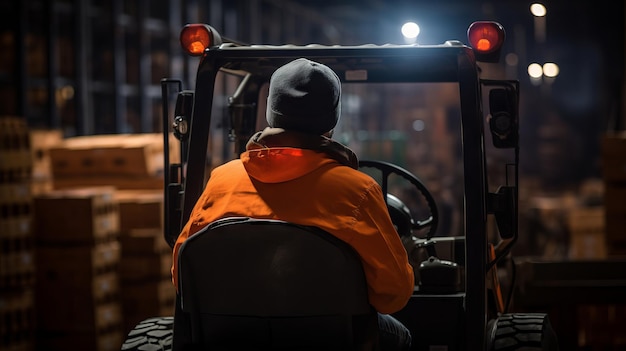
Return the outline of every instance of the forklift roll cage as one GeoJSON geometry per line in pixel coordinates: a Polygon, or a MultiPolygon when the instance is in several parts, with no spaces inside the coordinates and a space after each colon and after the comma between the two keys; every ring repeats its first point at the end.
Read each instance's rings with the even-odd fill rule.
{"type": "MultiPolygon", "coordinates": [[[[216,78],[219,71],[242,77],[241,82],[236,92],[229,100],[232,121],[231,132],[235,137],[237,154],[244,150],[247,139],[255,130],[259,92],[276,68],[296,58],[304,57],[325,64],[335,71],[343,83],[425,83],[450,82],[458,84],[460,107],[464,193],[465,288],[462,293],[465,312],[464,339],[467,350],[484,350],[486,341],[487,310],[486,273],[496,263],[488,259],[487,220],[488,214],[496,214],[502,237],[514,242],[517,236],[517,109],[518,85],[516,81],[481,79],[475,50],[458,41],[448,41],[440,45],[363,45],[359,46],[289,45],[278,46],[260,45],[243,45],[221,39],[217,33],[214,44],[203,51],[197,71],[195,87],[192,92],[182,90],[180,81],[162,80],[163,93],[164,131],[172,131],[168,108],[169,85],[177,82],[179,93],[174,124],[174,133],[182,143],[181,164],[169,164],[169,156],[166,150],[165,201],[165,239],[172,247],[205,186],[206,157],[208,149],[216,78]],[[513,123],[514,141],[504,146],[515,151],[515,184],[503,186],[496,194],[488,190],[484,123],[486,116],[483,110],[483,90],[486,86],[504,90],[506,96],[515,102],[508,106],[513,123]]],[[[164,132],[164,141],[167,146],[169,133],[164,132]]],[[[505,249],[497,259],[507,254],[505,249]]]]}

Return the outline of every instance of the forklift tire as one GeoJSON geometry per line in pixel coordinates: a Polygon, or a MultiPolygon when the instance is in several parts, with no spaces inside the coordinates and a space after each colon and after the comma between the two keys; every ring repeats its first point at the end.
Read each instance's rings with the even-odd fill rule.
{"type": "Polygon", "coordinates": [[[134,329],[130,331],[127,338],[120,349],[123,351],[171,351],[172,349],[174,317],[157,317],[144,320],[136,325],[134,329]]]}
{"type": "Polygon", "coordinates": [[[557,338],[552,328],[547,314],[539,313],[517,313],[515,314],[504,314],[489,322],[487,340],[488,344],[487,351],[513,351],[517,350],[532,351],[558,351],[558,345],[557,338]]]}

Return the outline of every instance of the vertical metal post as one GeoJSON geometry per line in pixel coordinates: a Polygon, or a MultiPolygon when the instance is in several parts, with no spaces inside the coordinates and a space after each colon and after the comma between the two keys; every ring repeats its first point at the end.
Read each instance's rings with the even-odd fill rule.
{"type": "Polygon", "coordinates": [[[58,26],[56,4],[55,0],[44,1],[47,33],[46,41],[47,61],[47,81],[48,121],[48,125],[52,128],[62,128],[56,103],[56,84],[58,76],[58,57],[57,52],[58,26]]]}
{"type": "Polygon", "coordinates": [[[167,39],[169,43],[168,47],[169,67],[169,73],[170,77],[174,77],[180,79],[182,78],[183,70],[183,60],[181,47],[179,43],[179,38],[177,34],[182,29],[181,18],[181,5],[179,1],[175,0],[169,0],[168,5],[169,5],[167,39]]]}
{"type": "Polygon", "coordinates": [[[28,16],[27,9],[27,1],[17,1],[18,13],[18,18],[16,19],[15,28],[16,28],[14,41],[16,46],[15,48],[16,52],[15,61],[17,73],[15,79],[17,95],[17,103],[16,110],[17,115],[27,118],[29,114],[27,100],[27,91],[28,87],[27,80],[26,55],[25,39],[27,34],[27,20],[28,16]]]}
{"type": "Polygon", "coordinates": [[[150,104],[149,89],[151,82],[151,61],[150,38],[147,22],[149,15],[149,0],[138,0],[138,35],[139,41],[138,45],[139,49],[139,77],[138,86],[139,112],[141,124],[141,128],[140,132],[148,132],[152,130],[152,113],[150,104]]]}
{"type": "Polygon", "coordinates": [[[181,227],[186,223],[189,218],[192,209],[204,189],[207,150],[209,138],[209,133],[201,131],[209,131],[211,122],[211,111],[213,104],[214,87],[213,83],[217,74],[218,68],[215,61],[210,61],[204,60],[199,67],[198,76],[195,87],[195,91],[204,93],[203,98],[196,99],[193,107],[190,129],[192,131],[189,137],[188,146],[187,167],[184,177],[184,186],[185,192],[183,200],[183,208],[181,222],[181,227]]]}
{"type": "Polygon", "coordinates": [[[480,88],[477,69],[468,55],[459,55],[458,60],[459,82],[462,124],[464,174],[465,202],[465,212],[466,288],[465,307],[466,311],[465,334],[467,350],[484,350],[485,342],[485,331],[487,320],[486,287],[486,270],[487,238],[486,222],[487,218],[486,205],[486,166],[485,161],[483,116],[480,98],[480,88]]]}
{"type": "Polygon", "coordinates": [[[123,87],[126,81],[126,61],[125,42],[126,40],[125,33],[127,29],[123,14],[123,0],[112,0],[112,22],[114,26],[113,31],[113,63],[114,67],[113,88],[114,100],[115,128],[117,133],[126,133],[130,132],[126,121],[127,107],[126,96],[123,87]]]}
{"type": "Polygon", "coordinates": [[[93,110],[90,106],[91,98],[89,83],[88,82],[92,80],[88,77],[87,64],[88,53],[92,50],[89,39],[92,32],[89,20],[89,11],[90,1],[78,0],[74,0],[74,21],[75,75],[75,109],[76,113],[75,130],[78,135],[88,135],[94,133],[94,121],[93,110]]]}

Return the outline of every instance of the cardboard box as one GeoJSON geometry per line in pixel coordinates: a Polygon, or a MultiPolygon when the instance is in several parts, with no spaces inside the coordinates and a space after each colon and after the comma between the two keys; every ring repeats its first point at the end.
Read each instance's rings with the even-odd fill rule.
{"type": "Polygon", "coordinates": [[[83,284],[91,281],[97,273],[107,272],[118,269],[121,258],[121,244],[117,241],[111,241],[93,246],[70,246],[66,247],[50,246],[39,246],[36,251],[36,260],[38,275],[45,275],[47,271],[54,275],[59,274],[62,276],[71,276],[70,281],[78,281],[78,284],[83,284]]]}
{"type": "Polygon", "coordinates": [[[0,296],[0,317],[2,321],[0,324],[0,337],[2,341],[3,351],[6,345],[16,345],[28,340],[32,339],[35,330],[34,307],[34,292],[30,289],[17,292],[3,292],[0,296]]]}
{"type": "Polygon", "coordinates": [[[626,155],[626,132],[608,134],[604,136],[601,143],[602,155],[602,168],[605,181],[610,182],[626,182],[626,158],[623,156],[626,155]]]}
{"type": "Polygon", "coordinates": [[[570,232],[598,232],[603,233],[605,229],[605,212],[604,207],[582,207],[578,208],[572,208],[568,210],[567,221],[568,219],[568,228],[570,232]]]}
{"type": "Polygon", "coordinates": [[[605,187],[604,196],[604,205],[606,212],[612,214],[621,215],[626,218],[626,183],[606,183],[605,187]]]}
{"type": "Polygon", "coordinates": [[[626,251],[626,216],[620,214],[610,213],[606,213],[606,225],[607,245],[620,251],[626,251]],[[618,247],[622,247],[621,249],[618,247]]]}
{"type": "Polygon", "coordinates": [[[32,205],[29,203],[15,203],[13,204],[0,204],[2,208],[3,214],[2,213],[3,218],[0,218],[0,239],[5,239],[10,240],[31,237],[33,217],[32,210],[32,205]]]}
{"type": "Polygon", "coordinates": [[[115,198],[119,205],[120,221],[120,231],[123,234],[136,229],[156,229],[162,231],[164,220],[164,210],[163,206],[164,200],[164,195],[163,191],[149,191],[151,190],[137,191],[124,190],[115,192],[115,198]]]}
{"type": "Polygon", "coordinates": [[[607,257],[607,248],[605,236],[603,232],[580,232],[578,233],[571,233],[570,238],[570,244],[568,257],[572,259],[603,259],[607,257]]]}
{"type": "Polygon", "coordinates": [[[626,183],[607,183],[605,184],[604,203],[606,211],[605,217],[606,229],[606,238],[609,255],[615,256],[626,255],[626,183]]]}
{"type": "Polygon", "coordinates": [[[160,316],[173,316],[174,314],[176,295],[176,290],[170,279],[162,279],[149,282],[145,282],[134,284],[129,284],[124,287],[124,293],[122,297],[123,303],[123,310],[126,328],[127,330],[131,330],[140,322],[148,318],[160,316]]]}
{"type": "MultiPolygon", "coordinates": [[[[162,177],[164,165],[164,157],[163,138],[162,134],[149,133],[151,134],[127,134],[84,136],[65,139],[61,145],[50,149],[53,175],[55,179],[68,177],[72,178],[98,176],[162,177]]],[[[170,155],[176,158],[179,152],[176,147],[177,143],[170,143],[170,155]]]]}
{"type": "Polygon", "coordinates": [[[119,212],[118,205],[114,198],[114,187],[95,187],[66,190],[58,190],[34,197],[34,237],[38,243],[47,244],[91,244],[105,241],[119,234],[119,212]]]}
{"type": "Polygon", "coordinates": [[[121,281],[125,284],[128,282],[151,281],[163,279],[169,279],[171,276],[172,256],[171,252],[165,252],[161,253],[140,255],[124,255],[121,260],[120,269],[120,275],[121,281]]]}
{"type": "Polygon", "coordinates": [[[37,343],[37,350],[65,350],[70,344],[72,349],[79,350],[108,351],[119,351],[126,335],[122,330],[122,324],[110,327],[103,330],[98,330],[92,327],[73,330],[56,330],[54,331],[40,330],[38,334],[37,343]]]}
{"type": "Polygon", "coordinates": [[[163,235],[163,231],[159,229],[133,229],[120,236],[120,244],[121,242],[124,257],[129,257],[143,255],[152,255],[164,253],[171,253],[171,249],[165,240],[163,235]]]}
{"type": "Polygon", "coordinates": [[[568,210],[567,219],[569,235],[569,252],[568,256],[573,259],[602,259],[607,257],[607,247],[605,235],[605,212],[603,207],[583,207],[579,208],[572,208],[568,210]]]}
{"type": "Polygon", "coordinates": [[[119,264],[121,255],[121,249],[118,242],[113,241],[91,247],[86,246],[72,247],[38,247],[37,252],[37,274],[36,285],[38,313],[38,325],[41,329],[50,331],[91,330],[98,330],[110,326],[120,325],[122,321],[120,306],[119,264]]]}
{"type": "Polygon", "coordinates": [[[33,162],[33,170],[32,168],[33,181],[39,182],[43,182],[52,178],[51,162],[50,153],[50,148],[57,147],[63,142],[63,132],[60,130],[30,130],[31,155],[33,162]]]}
{"type": "Polygon", "coordinates": [[[587,304],[576,306],[578,344],[581,349],[596,350],[622,350],[626,345],[626,336],[624,333],[623,328],[626,323],[626,305],[622,304],[587,304]]]}
{"type": "Polygon", "coordinates": [[[0,286],[4,289],[22,289],[32,287],[35,281],[35,253],[31,245],[27,244],[17,245],[10,245],[13,243],[27,243],[27,239],[17,239],[13,240],[7,240],[2,243],[8,246],[17,246],[10,248],[3,248],[7,250],[0,255],[0,286]]]}
{"type": "Polygon", "coordinates": [[[119,189],[134,189],[157,190],[163,189],[164,185],[164,181],[162,178],[152,177],[140,177],[118,176],[96,176],[92,177],[76,177],[56,178],[53,180],[52,187],[55,190],[73,189],[79,187],[86,187],[109,186],[119,189]]]}
{"type": "MultiPolygon", "coordinates": [[[[29,179],[32,162],[30,150],[30,143],[27,124],[25,118],[14,116],[0,116],[0,173],[4,173],[10,171],[14,174],[19,171],[19,179],[29,179]]],[[[0,183],[5,183],[4,174],[0,183]]]]}
{"type": "Polygon", "coordinates": [[[97,331],[117,326],[121,326],[123,324],[121,308],[121,304],[118,300],[105,302],[86,304],[81,304],[82,299],[77,300],[70,298],[71,292],[64,301],[49,301],[44,305],[41,304],[42,300],[38,297],[37,302],[37,328],[43,331],[97,331]]]}
{"type": "Polygon", "coordinates": [[[5,183],[0,181],[0,204],[7,204],[11,205],[16,204],[29,204],[31,200],[30,183],[29,181],[24,181],[20,182],[9,182],[5,183]]]}

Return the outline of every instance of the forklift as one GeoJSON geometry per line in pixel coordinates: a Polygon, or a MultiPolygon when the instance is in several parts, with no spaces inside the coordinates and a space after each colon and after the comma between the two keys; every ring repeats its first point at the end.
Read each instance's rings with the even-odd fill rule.
{"type": "MultiPolygon", "coordinates": [[[[460,178],[455,184],[461,184],[460,229],[452,233],[441,232],[442,224],[451,222],[424,180],[391,159],[362,159],[358,166],[380,182],[393,221],[407,249],[423,258],[413,263],[416,276],[414,293],[405,307],[393,315],[409,329],[413,337],[412,350],[444,351],[507,350],[558,350],[558,344],[546,313],[510,313],[498,280],[498,265],[508,258],[518,237],[519,81],[483,78],[483,65],[498,63],[505,40],[505,30],[498,22],[478,21],[469,26],[467,34],[468,44],[453,39],[437,45],[401,44],[369,45],[249,45],[224,37],[208,24],[187,24],[180,32],[180,42],[187,54],[200,57],[194,90],[183,89],[182,80],[162,79],[164,145],[168,145],[172,133],[181,144],[180,163],[171,164],[168,150],[165,146],[164,239],[172,248],[204,188],[213,161],[226,162],[243,152],[248,139],[263,127],[264,91],[273,72],[285,63],[302,57],[325,64],[336,72],[342,83],[347,114],[363,113],[362,103],[379,103],[394,97],[389,94],[378,94],[376,98],[360,99],[351,93],[350,86],[356,84],[361,92],[381,86],[401,86],[393,92],[405,93],[405,87],[427,85],[434,98],[415,98],[422,103],[438,103],[438,96],[457,101],[457,107],[443,116],[459,129],[450,134],[458,137],[460,178]],[[503,165],[488,164],[486,153],[489,138],[492,147],[509,157],[503,165]],[[505,175],[503,184],[491,189],[487,172],[494,169],[505,175]],[[414,198],[399,198],[397,182],[406,182],[414,198]],[[423,205],[418,212],[406,205],[418,199],[423,205]],[[488,223],[495,223],[495,236],[489,233],[488,223]],[[448,87],[439,93],[435,86],[448,87]],[[218,76],[225,77],[218,86],[218,76]],[[224,131],[214,132],[219,125],[224,131]]],[[[219,239],[203,246],[212,253],[188,249],[190,258],[179,258],[181,274],[186,265],[200,265],[198,269],[181,277],[174,316],[157,316],[142,321],[129,334],[121,350],[165,350],[228,349],[252,349],[378,349],[374,342],[354,342],[356,336],[340,347],[311,345],[312,340],[322,340],[326,331],[314,322],[289,329],[282,324],[295,324],[283,307],[276,320],[289,322],[281,324],[295,344],[280,344],[278,333],[266,324],[260,328],[273,335],[257,345],[252,339],[264,338],[263,333],[236,321],[232,330],[224,329],[231,319],[210,324],[219,332],[208,332],[207,320],[224,316],[251,313],[255,319],[275,318],[265,309],[258,313],[265,283],[236,287],[244,292],[222,292],[237,295],[240,303],[208,303],[204,300],[218,299],[211,290],[237,282],[217,280],[236,273],[248,278],[249,272],[219,274],[233,262],[211,262],[211,269],[203,260],[208,256],[219,256],[224,260],[244,260],[238,251],[222,256],[219,239]],[[308,337],[296,338],[303,329],[309,332],[308,337]],[[222,343],[216,345],[210,338],[220,339],[222,343]]],[[[229,219],[195,235],[206,237],[213,231],[239,237],[232,223],[247,220],[229,219]]],[[[273,223],[267,228],[244,222],[247,232],[256,228],[265,236],[289,227],[290,223],[273,223]]],[[[342,116],[341,131],[355,139],[360,126],[355,118],[342,116]]],[[[305,294],[312,304],[318,304],[309,293],[332,283],[301,282],[307,289],[294,290],[293,295],[305,294]]],[[[339,305],[340,293],[332,292],[337,300],[323,302],[305,312],[326,311],[325,305],[339,305]]],[[[248,233],[243,233],[235,248],[245,253],[248,240],[248,233]]],[[[356,335],[359,325],[352,320],[347,333],[356,335]]],[[[384,125],[391,116],[380,115],[376,122],[384,125]]],[[[414,130],[402,134],[407,137],[423,135],[414,130]]],[[[262,264],[251,262],[248,270],[255,271],[262,264]]],[[[248,251],[263,250],[258,245],[248,251]]]]}

